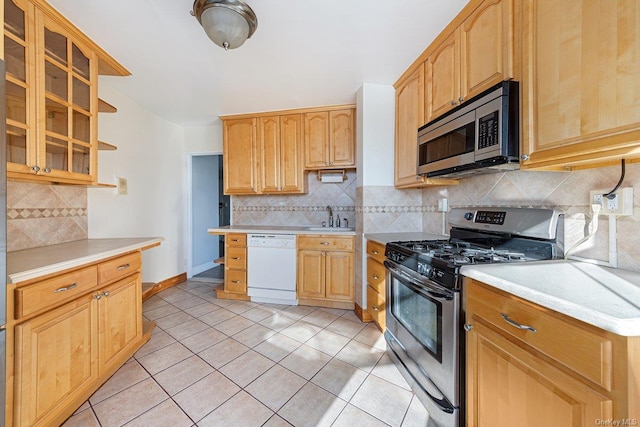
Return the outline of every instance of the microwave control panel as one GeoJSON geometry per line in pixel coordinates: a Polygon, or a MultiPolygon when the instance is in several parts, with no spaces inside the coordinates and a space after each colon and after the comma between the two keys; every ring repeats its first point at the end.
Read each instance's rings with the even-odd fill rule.
{"type": "Polygon", "coordinates": [[[499,126],[498,110],[493,112],[480,118],[478,122],[478,149],[481,149],[497,145],[499,142],[498,136],[499,126]]]}

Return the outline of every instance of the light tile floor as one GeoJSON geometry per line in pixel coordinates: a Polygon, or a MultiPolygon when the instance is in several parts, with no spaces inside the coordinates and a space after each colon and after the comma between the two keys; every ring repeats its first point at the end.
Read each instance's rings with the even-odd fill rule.
{"type": "Polygon", "coordinates": [[[157,322],[152,338],[86,402],[65,422],[64,427],[167,426],[173,427],[332,426],[425,426],[428,418],[426,411],[386,354],[384,338],[375,325],[361,323],[352,311],[302,306],[285,306],[216,299],[211,283],[188,281],[153,296],[143,304],[144,317],[157,322]]]}

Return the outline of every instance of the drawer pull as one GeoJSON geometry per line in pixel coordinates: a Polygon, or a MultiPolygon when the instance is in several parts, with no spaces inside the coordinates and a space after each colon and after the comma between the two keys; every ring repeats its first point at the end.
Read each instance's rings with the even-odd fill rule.
{"type": "Polygon", "coordinates": [[[376,250],[374,250],[372,251],[373,255],[377,255],[380,253],[376,250]]]}
{"type": "Polygon", "coordinates": [[[331,243],[329,242],[320,242],[321,245],[328,245],[331,243]]]}
{"type": "Polygon", "coordinates": [[[372,278],[376,280],[379,279],[379,276],[375,274],[374,275],[373,273],[372,278]]]}
{"type": "Polygon", "coordinates": [[[502,318],[508,323],[513,326],[519,329],[526,330],[533,332],[537,332],[537,329],[527,325],[521,324],[511,319],[510,319],[508,315],[504,313],[501,313],[502,318]]]}
{"type": "Polygon", "coordinates": [[[116,268],[116,270],[124,270],[130,267],[130,264],[128,263],[121,265],[116,268]]]}
{"type": "Polygon", "coordinates": [[[64,292],[75,288],[77,287],[77,283],[74,283],[66,287],[62,287],[54,290],[54,293],[64,292]]]}
{"type": "Polygon", "coordinates": [[[379,308],[376,306],[372,306],[372,309],[375,311],[379,311],[379,308]]]}
{"type": "Polygon", "coordinates": [[[240,284],[242,282],[238,280],[233,280],[232,283],[236,284],[240,284]]]}
{"type": "Polygon", "coordinates": [[[239,260],[242,258],[238,257],[233,257],[231,259],[235,260],[239,260]]]}
{"type": "Polygon", "coordinates": [[[240,242],[240,240],[238,239],[231,239],[232,242],[240,242]]]}

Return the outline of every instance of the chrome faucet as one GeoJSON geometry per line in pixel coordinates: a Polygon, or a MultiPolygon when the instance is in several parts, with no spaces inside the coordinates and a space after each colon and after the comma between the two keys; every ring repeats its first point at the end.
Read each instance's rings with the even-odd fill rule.
{"type": "Polygon", "coordinates": [[[329,218],[328,225],[329,227],[333,227],[334,226],[333,217],[333,211],[331,206],[327,206],[326,208],[329,212],[329,218]]]}

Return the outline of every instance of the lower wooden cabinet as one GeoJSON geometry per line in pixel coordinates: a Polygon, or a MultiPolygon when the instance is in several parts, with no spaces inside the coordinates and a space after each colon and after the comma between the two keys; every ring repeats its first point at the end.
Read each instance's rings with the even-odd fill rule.
{"type": "Polygon", "coordinates": [[[146,341],[143,337],[141,263],[140,251],[123,256],[31,283],[18,284],[9,303],[14,309],[9,310],[8,337],[8,362],[14,361],[8,371],[13,373],[13,390],[6,401],[13,402],[8,408],[7,426],[52,426],[61,424],[146,341]]]}
{"type": "Polygon", "coordinates": [[[496,427],[578,426],[604,425],[607,420],[629,420],[638,419],[640,408],[637,386],[638,374],[634,372],[639,346],[638,337],[623,337],[604,331],[497,290],[474,280],[465,279],[466,304],[467,404],[467,425],[496,427]],[[513,327],[504,316],[510,320],[532,327],[535,331],[513,327]]]}
{"type": "Polygon", "coordinates": [[[247,293],[247,234],[243,233],[228,233],[225,237],[225,272],[224,289],[221,291],[217,291],[218,298],[227,299],[249,300],[247,293]]]}
{"type": "Polygon", "coordinates": [[[14,426],[54,425],[53,420],[58,419],[61,411],[68,403],[84,396],[99,377],[98,345],[98,307],[93,293],[79,298],[70,303],[18,325],[15,329],[15,369],[14,426]]]}
{"type": "Polygon", "coordinates": [[[317,305],[353,309],[355,286],[355,271],[354,240],[353,236],[322,236],[300,235],[298,239],[297,276],[298,276],[297,292],[300,305],[317,305]]]}
{"type": "Polygon", "coordinates": [[[378,327],[383,331],[386,329],[386,271],[383,263],[385,258],[385,245],[375,241],[368,241],[366,246],[367,258],[366,264],[367,292],[367,310],[378,327]]]}

